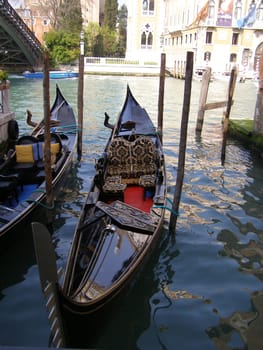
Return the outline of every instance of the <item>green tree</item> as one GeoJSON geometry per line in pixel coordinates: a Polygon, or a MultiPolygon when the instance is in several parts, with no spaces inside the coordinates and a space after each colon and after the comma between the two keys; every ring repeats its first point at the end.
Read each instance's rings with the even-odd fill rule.
{"type": "Polygon", "coordinates": [[[117,32],[109,29],[109,28],[105,26],[106,27],[102,27],[103,46],[103,55],[106,56],[116,56],[116,55],[118,44],[117,32]]]}
{"type": "Polygon", "coordinates": [[[104,26],[108,27],[112,30],[116,30],[117,21],[118,13],[118,1],[116,0],[105,0],[104,13],[104,26]]]}
{"type": "Polygon", "coordinates": [[[51,67],[56,67],[60,64],[68,64],[74,62],[78,58],[79,54],[79,33],[71,33],[64,31],[49,31],[45,37],[45,43],[50,55],[50,61],[51,67]]]}
{"type": "Polygon", "coordinates": [[[126,6],[126,5],[123,4],[119,10],[118,13],[118,29],[119,37],[118,50],[119,56],[124,56],[125,54],[126,49],[127,33],[127,24],[128,10],[126,6]]]}
{"type": "Polygon", "coordinates": [[[101,32],[101,28],[99,24],[91,22],[89,22],[87,28],[85,32],[85,55],[90,56],[102,56],[103,54],[103,42],[101,32]]]}
{"type": "Polygon", "coordinates": [[[61,30],[73,33],[80,33],[80,32],[82,28],[82,16],[80,0],[66,0],[62,1],[58,10],[57,27],[58,30],[61,30]]]}
{"type": "Polygon", "coordinates": [[[38,0],[38,3],[41,8],[41,12],[47,16],[50,20],[51,25],[54,30],[64,30],[69,32],[73,31],[74,32],[80,32],[82,27],[82,20],[81,7],[80,0],[38,0]]]}
{"type": "Polygon", "coordinates": [[[100,28],[99,24],[90,22],[87,27],[85,34],[85,54],[89,56],[99,57],[110,56],[114,56],[117,50],[118,43],[116,30],[111,30],[106,26],[100,28]]]}

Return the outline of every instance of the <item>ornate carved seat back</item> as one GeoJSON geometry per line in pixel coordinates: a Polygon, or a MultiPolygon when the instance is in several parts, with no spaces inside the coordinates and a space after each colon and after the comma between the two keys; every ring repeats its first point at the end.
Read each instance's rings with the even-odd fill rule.
{"type": "Polygon", "coordinates": [[[130,144],[126,139],[122,138],[118,138],[113,140],[108,150],[108,175],[113,176],[119,175],[125,178],[129,177],[130,169],[130,144]]]}
{"type": "Polygon", "coordinates": [[[156,168],[156,150],[153,142],[150,137],[140,136],[134,142],[130,142],[123,138],[118,138],[113,140],[108,150],[108,176],[114,176],[118,175],[124,178],[137,178],[143,175],[155,174],[156,168]]]}
{"type": "Polygon", "coordinates": [[[140,136],[133,142],[131,147],[132,167],[131,171],[132,177],[139,177],[143,175],[147,175],[154,174],[156,170],[156,150],[153,142],[150,137],[140,136]]]}

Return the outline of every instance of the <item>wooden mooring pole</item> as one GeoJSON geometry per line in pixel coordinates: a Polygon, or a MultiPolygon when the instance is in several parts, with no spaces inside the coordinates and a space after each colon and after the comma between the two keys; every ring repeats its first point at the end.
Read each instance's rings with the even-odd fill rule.
{"type": "Polygon", "coordinates": [[[222,147],[221,156],[221,163],[224,164],[225,158],[226,145],[228,132],[229,126],[229,122],[231,107],[233,103],[233,99],[234,91],[236,83],[237,75],[237,69],[233,68],[231,72],[229,84],[228,93],[228,97],[226,109],[224,118],[223,133],[222,147]]]}
{"type": "MultiPolygon", "coordinates": [[[[47,51],[45,51],[44,56],[44,74],[43,85],[44,117],[45,130],[44,133],[44,147],[45,169],[46,193],[46,205],[51,208],[53,205],[53,193],[52,182],[51,161],[51,157],[50,144],[51,140],[50,131],[50,91],[49,68],[49,55],[47,51]]],[[[51,219],[49,215],[47,215],[49,224],[51,219]]]]}
{"type": "Polygon", "coordinates": [[[259,87],[258,91],[256,104],[254,116],[254,133],[258,135],[263,135],[263,51],[262,51],[260,60],[259,65],[259,77],[258,75],[259,81],[259,87]]]}
{"type": "Polygon", "coordinates": [[[165,75],[166,55],[163,53],[161,55],[161,66],[160,71],[159,90],[158,110],[158,130],[161,142],[163,142],[163,114],[164,96],[165,76],[165,75]]]}
{"type": "Polygon", "coordinates": [[[188,121],[189,117],[191,94],[192,85],[193,67],[193,52],[187,52],[187,57],[185,77],[185,83],[184,96],[182,116],[181,124],[180,141],[179,149],[178,166],[177,176],[174,197],[172,205],[172,211],[170,219],[169,228],[170,232],[174,232],[176,227],[177,217],[180,201],[183,183],[184,176],[185,158],[187,139],[188,121]]]}
{"type": "Polygon", "coordinates": [[[82,30],[80,37],[80,49],[79,64],[79,68],[78,89],[78,135],[77,146],[78,160],[80,160],[82,155],[82,146],[83,126],[83,100],[84,80],[84,33],[82,30]]]}
{"type": "Polygon", "coordinates": [[[205,111],[205,107],[207,99],[209,87],[209,85],[211,77],[211,68],[207,68],[203,74],[202,81],[200,96],[199,101],[199,106],[197,119],[196,128],[196,132],[200,132],[201,133],[203,125],[205,111]]]}
{"type": "Polygon", "coordinates": [[[209,85],[211,78],[211,68],[207,68],[203,75],[201,89],[199,101],[199,106],[197,118],[196,128],[196,132],[199,136],[201,134],[203,126],[205,111],[220,108],[226,107],[226,105],[228,110],[229,108],[229,114],[232,104],[233,104],[233,100],[229,101],[229,96],[227,101],[220,101],[209,103],[207,103],[207,100],[209,85]]]}

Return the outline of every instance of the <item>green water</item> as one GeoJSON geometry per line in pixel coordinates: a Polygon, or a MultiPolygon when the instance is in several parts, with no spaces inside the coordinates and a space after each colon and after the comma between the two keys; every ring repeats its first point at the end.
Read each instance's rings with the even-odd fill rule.
{"type": "MultiPolygon", "coordinates": [[[[106,349],[140,349],[144,350],[171,349],[185,350],[236,349],[261,349],[263,342],[262,310],[263,294],[263,221],[263,173],[262,160],[234,140],[228,140],[224,167],[221,163],[222,125],[222,110],[207,112],[201,138],[195,136],[195,127],[200,89],[200,82],[193,82],[187,146],[184,184],[176,233],[172,235],[168,230],[169,214],[167,210],[162,239],[143,273],[137,279],[125,298],[120,301],[113,318],[98,340],[96,347],[106,349]]],[[[110,114],[112,123],[121,109],[125,96],[127,82],[138,102],[146,108],[156,125],[158,105],[159,78],[85,76],[84,126],[83,135],[83,155],[80,163],[75,159],[70,175],[57,197],[53,236],[59,265],[64,268],[74,229],[94,172],[94,160],[102,152],[110,131],[103,126],[104,112],[110,114]]],[[[49,341],[49,328],[44,301],[39,284],[38,271],[35,261],[30,229],[26,227],[17,232],[18,239],[14,246],[7,249],[0,257],[0,345],[46,347],[49,341]]],[[[166,157],[168,184],[168,197],[172,200],[176,176],[184,86],[184,82],[170,78],[166,80],[164,104],[164,146],[166,157]]],[[[42,82],[15,78],[11,83],[12,109],[16,112],[21,134],[29,131],[25,122],[26,108],[31,110],[36,121],[43,116],[42,82]]],[[[235,102],[232,111],[233,118],[253,118],[257,88],[249,82],[237,85],[234,98],[235,102]]],[[[58,82],[63,93],[77,113],[77,80],[63,80],[58,82]]],[[[209,102],[226,99],[227,83],[215,82],[210,85],[209,102]]],[[[54,95],[56,81],[51,81],[51,99],[54,95]]]]}

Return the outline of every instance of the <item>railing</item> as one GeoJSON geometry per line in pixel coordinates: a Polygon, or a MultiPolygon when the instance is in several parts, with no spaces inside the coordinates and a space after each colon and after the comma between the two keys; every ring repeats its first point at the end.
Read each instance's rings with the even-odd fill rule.
{"type": "Polygon", "coordinates": [[[85,57],[85,65],[91,65],[89,64],[100,65],[127,65],[154,66],[158,66],[159,64],[159,62],[152,61],[136,60],[131,60],[123,58],[100,57],[99,57],[85,57]]]}

